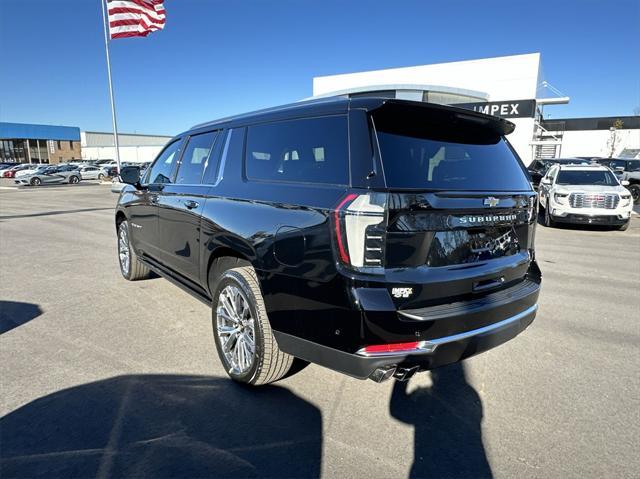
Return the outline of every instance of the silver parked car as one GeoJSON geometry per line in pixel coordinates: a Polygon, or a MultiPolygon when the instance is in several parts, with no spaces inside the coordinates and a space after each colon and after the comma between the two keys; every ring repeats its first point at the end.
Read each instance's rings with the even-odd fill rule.
{"type": "Polygon", "coordinates": [[[21,185],[39,186],[45,184],[58,184],[63,183],[76,184],[80,182],[81,176],[79,169],[71,166],[53,166],[43,170],[37,171],[31,174],[22,176],[16,179],[15,178],[15,183],[21,185]]]}
{"type": "Polygon", "coordinates": [[[83,180],[88,179],[97,179],[101,180],[105,177],[104,173],[100,167],[89,165],[91,166],[80,166],[80,175],[83,180]]]}

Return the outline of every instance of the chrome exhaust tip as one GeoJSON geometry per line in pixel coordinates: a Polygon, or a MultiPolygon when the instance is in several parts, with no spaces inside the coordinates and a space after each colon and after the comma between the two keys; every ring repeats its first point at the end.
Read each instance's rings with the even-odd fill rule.
{"type": "Polygon", "coordinates": [[[395,374],[396,370],[396,366],[391,366],[389,367],[381,367],[376,369],[369,377],[372,380],[378,383],[380,383],[389,379],[395,374]]]}
{"type": "Polygon", "coordinates": [[[398,368],[394,374],[393,376],[396,380],[401,381],[406,381],[410,379],[419,369],[419,366],[414,366],[410,368],[398,368]]]}

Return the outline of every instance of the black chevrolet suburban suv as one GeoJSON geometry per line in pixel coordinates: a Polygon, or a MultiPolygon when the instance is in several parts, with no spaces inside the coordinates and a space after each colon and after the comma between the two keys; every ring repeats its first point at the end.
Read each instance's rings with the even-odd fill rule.
{"type": "Polygon", "coordinates": [[[126,184],[120,195],[115,216],[121,273],[128,280],[142,279],[155,272],[211,306],[214,337],[220,359],[232,379],[256,385],[273,382],[312,362],[358,378],[380,381],[393,377],[400,379],[480,353],[513,338],[530,325],[536,313],[541,277],[534,251],[537,200],[522,163],[504,137],[513,131],[514,124],[496,117],[435,104],[374,97],[368,98],[336,98],[298,103],[199,125],[171,140],[141,178],[136,167],[122,168],[121,177],[126,184]]]}

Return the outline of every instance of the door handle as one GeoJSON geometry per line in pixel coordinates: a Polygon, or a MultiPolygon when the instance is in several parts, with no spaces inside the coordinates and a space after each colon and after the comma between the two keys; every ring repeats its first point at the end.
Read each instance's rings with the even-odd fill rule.
{"type": "Polygon", "coordinates": [[[186,208],[191,209],[197,208],[199,205],[199,203],[195,201],[191,200],[188,200],[184,202],[186,208]]]}

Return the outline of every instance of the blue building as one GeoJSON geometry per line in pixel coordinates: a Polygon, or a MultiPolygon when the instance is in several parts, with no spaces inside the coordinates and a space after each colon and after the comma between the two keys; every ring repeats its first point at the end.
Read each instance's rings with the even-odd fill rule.
{"type": "Polygon", "coordinates": [[[10,123],[0,122],[0,161],[5,162],[28,163],[60,163],[82,159],[80,131],[79,127],[10,123]]]}

